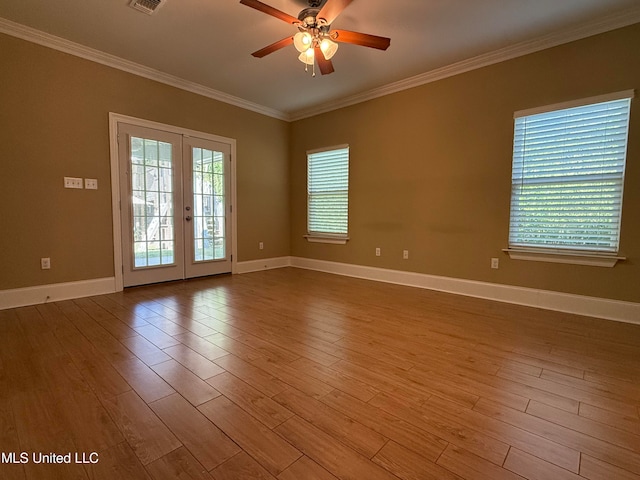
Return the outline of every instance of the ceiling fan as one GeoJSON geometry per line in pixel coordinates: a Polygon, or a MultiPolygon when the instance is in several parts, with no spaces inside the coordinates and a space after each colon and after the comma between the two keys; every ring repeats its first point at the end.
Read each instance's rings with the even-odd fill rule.
{"type": "Polygon", "coordinates": [[[315,62],[323,75],[333,73],[334,69],[331,60],[338,47],[337,43],[347,43],[364,46],[381,50],[386,50],[390,44],[389,38],[345,30],[332,30],[331,25],[337,17],[353,0],[327,0],[321,8],[322,0],[309,0],[309,7],[304,9],[299,13],[297,18],[257,0],[240,0],[240,3],[296,26],[298,31],[295,35],[287,37],[252,53],[254,57],[260,58],[292,44],[300,52],[299,59],[306,67],[312,65],[315,74],[315,62]]]}

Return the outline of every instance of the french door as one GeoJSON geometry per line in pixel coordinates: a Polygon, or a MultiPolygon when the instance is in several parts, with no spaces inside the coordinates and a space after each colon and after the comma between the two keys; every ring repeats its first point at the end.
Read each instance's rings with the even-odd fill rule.
{"type": "Polygon", "coordinates": [[[122,123],[118,123],[118,141],[120,169],[120,197],[123,264],[123,283],[124,287],[231,272],[230,212],[229,196],[230,188],[230,145],[200,138],[190,137],[170,132],[122,123]]]}

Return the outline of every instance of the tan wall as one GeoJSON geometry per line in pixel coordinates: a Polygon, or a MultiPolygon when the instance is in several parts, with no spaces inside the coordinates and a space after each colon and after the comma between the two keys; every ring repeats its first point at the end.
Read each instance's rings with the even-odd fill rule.
{"type": "Polygon", "coordinates": [[[109,111],[237,139],[238,259],[242,261],[290,255],[640,302],[640,109],[633,103],[625,191],[621,252],[629,258],[612,269],[509,260],[501,251],[507,244],[513,111],[552,103],[638,87],[640,83],[640,64],[635,46],[640,44],[640,25],[634,26],[495,65],[327,114],[289,124],[4,35],[0,39],[0,289],[14,288],[113,276],[113,261],[108,132],[109,111]],[[345,246],[310,244],[303,239],[306,222],[306,150],[345,143],[351,144],[350,242],[345,246]],[[100,187],[97,192],[62,189],[62,176],[98,178],[100,187]],[[52,270],[41,271],[38,260],[46,255],[52,258],[52,270]],[[489,258],[500,257],[500,270],[489,269],[489,258]],[[410,260],[400,259],[403,248],[410,251],[410,260]],[[374,257],[375,247],[382,247],[382,257],[374,257]],[[260,240],[266,245],[263,251],[257,250],[260,240]]]}
{"type": "Polygon", "coordinates": [[[294,256],[425,273],[435,275],[640,302],[640,100],[633,101],[624,198],[621,251],[629,259],[612,268],[565,265],[511,260],[502,251],[508,240],[513,113],[523,109],[640,87],[640,24],[498,64],[340,110],[295,122],[292,129],[291,166],[291,247],[294,256]],[[346,246],[309,243],[302,237],[306,232],[306,150],[347,143],[351,146],[349,231],[351,239],[346,246]],[[500,269],[490,270],[490,257],[500,258],[500,269]],[[402,260],[402,249],[410,250],[410,260],[402,260]],[[382,248],[382,257],[375,257],[375,247],[382,248]]]}
{"type": "Polygon", "coordinates": [[[289,255],[289,143],[290,125],[286,122],[267,117],[14,38],[0,34],[0,289],[5,289],[114,276],[109,150],[108,113],[113,112],[237,139],[238,259],[242,261],[289,255]],[[63,176],[98,178],[99,191],[63,189],[63,176]],[[52,267],[48,272],[40,269],[40,257],[51,257],[52,267]],[[264,251],[257,250],[259,240],[265,243],[264,251]]]}

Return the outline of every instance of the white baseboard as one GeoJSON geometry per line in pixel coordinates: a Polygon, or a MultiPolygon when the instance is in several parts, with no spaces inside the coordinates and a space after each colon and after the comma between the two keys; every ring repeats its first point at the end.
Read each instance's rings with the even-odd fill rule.
{"type": "Polygon", "coordinates": [[[234,272],[240,274],[286,267],[291,265],[291,257],[285,256],[287,257],[280,257],[265,259],[241,262],[237,262],[234,272]]]}
{"type": "MultiPolygon", "coordinates": [[[[520,287],[393,270],[296,257],[278,257],[268,259],[256,260],[237,263],[235,273],[239,274],[286,267],[290,266],[365,279],[440,291],[497,301],[558,311],[636,324],[640,324],[640,303],[628,302],[520,287]]],[[[100,279],[54,284],[8,290],[0,290],[0,310],[17,307],[116,292],[114,277],[100,279]]]]}
{"type": "Polygon", "coordinates": [[[43,285],[30,287],[6,290],[0,290],[0,310],[5,309],[71,299],[104,294],[115,292],[115,278],[112,277],[98,279],[43,285]]]}
{"type": "Polygon", "coordinates": [[[513,286],[416,273],[346,264],[291,256],[290,265],[294,267],[396,284],[440,291],[491,300],[558,311],[575,314],[612,320],[628,323],[640,324],[640,303],[628,302],[513,286]]]}

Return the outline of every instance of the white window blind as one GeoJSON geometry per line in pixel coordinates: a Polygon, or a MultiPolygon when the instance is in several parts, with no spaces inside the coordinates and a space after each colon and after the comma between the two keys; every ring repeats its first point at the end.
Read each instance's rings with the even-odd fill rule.
{"type": "Polygon", "coordinates": [[[535,247],[606,252],[610,253],[618,251],[630,106],[633,92],[625,92],[627,97],[533,114],[516,114],[515,123],[512,180],[512,190],[509,243],[511,247],[535,247]]]}
{"type": "Polygon", "coordinates": [[[349,162],[349,147],[345,146],[319,151],[308,152],[308,231],[309,235],[321,235],[346,236],[348,232],[348,184],[349,162]]]}

